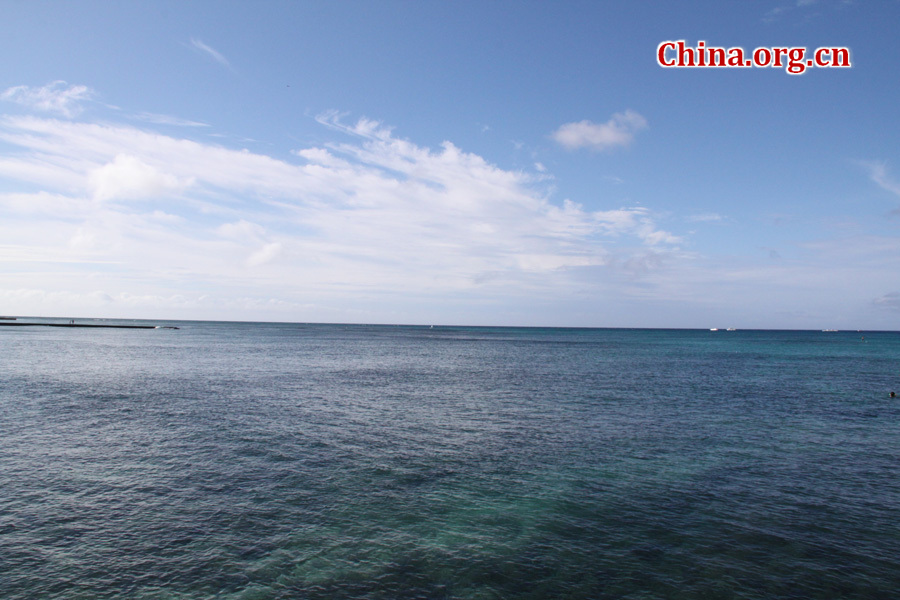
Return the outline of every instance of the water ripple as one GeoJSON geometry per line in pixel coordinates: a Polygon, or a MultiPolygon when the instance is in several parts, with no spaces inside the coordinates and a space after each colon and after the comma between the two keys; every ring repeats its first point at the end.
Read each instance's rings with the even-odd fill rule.
{"type": "Polygon", "coordinates": [[[864,348],[852,337],[795,332],[742,332],[710,339],[709,332],[387,328],[194,323],[165,338],[142,331],[5,332],[0,357],[6,371],[0,399],[0,582],[6,598],[178,598],[266,600],[280,598],[890,598],[900,586],[900,485],[896,478],[900,407],[885,395],[900,354],[897,334],[869,334],[864,348]]]}

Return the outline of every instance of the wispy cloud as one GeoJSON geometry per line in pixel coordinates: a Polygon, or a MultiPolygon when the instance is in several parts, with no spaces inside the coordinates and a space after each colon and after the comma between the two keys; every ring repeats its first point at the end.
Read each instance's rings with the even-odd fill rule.
{"type": "Polygon", "coordinates": [[[721,222],[726,218],[717,213],[707,212],[709,213],[703,213],[692,215],[687,217],[687,221],[692,222],[721,222]]]}
{"type": "Polygon", "coordinates": [[[230,62],[219,52],[202,41],[193,37],[191,40],[191,45],[195,48],[203,52],[214,60],[227,68],[232,69],[230,62]]]}
{"type": "Polygon", "coordinates": [[[91,98],[94,94],[91,89],[83,85],[69,85],[64,81],[59,80],[38,88],[23,85],[8,88],[0,95],[0,99],[14,102],[32,109],[56,114],[71,118],[81,112],[82,108],[81,103],[91,98]]]}
{"type": "Polygon", "coordinates": [[[895,312],[900,312],[900,293],[896,292],[888,293],[876,298],[873,302],[875,306],[895,312]]]}
{"type": "Polygon", "coordinates": [[[895,195],[900,196],[900,183],[891,177],[888,171],[886,163],[875,161],[858,161],[858,164],[867,170],[871,180],[885,190],[890,192],[895,195]]]}
{"type": "Polygon", "coordinates": [[[264,244],[264,246],[252,254],[246,259],[245,264],[252,267],[260,266],[270,262],[276,258],[282,253],[283,245],[277,242],[264,244]]]}
{"type": "MultiPolygon", "coordinates": [[[[777,20],[787,14],[795,11],[804,12],[806,17],[810,14],[804,10],[820,5],[820,0],[792,0],[794,1],[781,4],[767,11],[764,15],[762,20],[765,22],[772,22],[777,20]]],[[[838,5],[844,5],[848,4],[847,0],[841,0],[838,5]]]]}
{"type": "Polygon", "coordinates": [[[623,113],[615,113],[607,123],[598,124],[587,120],[564,124],[552,134],[552,138],[558,143],[570,150],[582,148],[588,148],[594,150],[605,150],[620,146],[628,146],[633,140],[636,132],[648,127],[646,119],[635,111],[627,110],[623,113]]]}
{"type": "MultiPolygon", "coordinates": [[[[153,130],[118,124],[84,123],[29,117],[0,118],[0,139],[13,149],[0,156],[0,176],[22,187],[16,194],[0,194],[0,211],[15,218],[0,220],[0,236],[16,256],[40,257],[33,268],[21,270],[12,289],[65,289],[83,299],[99,288],[111,298],[175,297],[188,288],[224,304],[251,288],[278,302],[264,306],[287,308],[314,304],[352,309],[365,297],[429,297],[436,303],[460,293],[483,299],[539,294],[555,296],[568,287],[584,285],[590,269],[623,269],[638,277],[642,274],[630,267],[639,256],[680,256],[680,237],[660,227],[652,211],[638,206],[592,211],[573,201],[553,202],[542,184],[546,175],[505,170],[448,142],[433,150],[398,137],[382,123],[364,118],[347,125],[337,113],[326,113],[318,120],[344,135],[344,141],[297,149],[293,161],[166,135],[153,130]]],[[[645,260],[642,268],[649,273],[666,262],[645,260]]]]}
{"type": "Polygon", "coordinates": [[[180,127],[209,127],[209,124],[201,122],[178,118],[171,116],[144,112],[133,116],[135,119],[149,123],[164,125],[168,125],[180,127]]]}

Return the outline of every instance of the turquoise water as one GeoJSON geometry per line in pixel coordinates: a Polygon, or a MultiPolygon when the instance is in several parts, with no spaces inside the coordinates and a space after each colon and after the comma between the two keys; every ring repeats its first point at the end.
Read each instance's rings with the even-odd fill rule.
{"type": "Polygon", "coordinates": [[[0,328],[0,587],[4,598],[272,599],[311,598],[893,598],[900,587],[900,401],[888,395],[900,389],[900,333],[531,329],[207,323],[189,322],[177,330],[0,328]]]}

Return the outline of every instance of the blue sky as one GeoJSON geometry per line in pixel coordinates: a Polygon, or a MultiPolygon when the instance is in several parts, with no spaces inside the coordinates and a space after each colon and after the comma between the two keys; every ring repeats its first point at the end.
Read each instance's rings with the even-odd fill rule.
{"type": "Polygon", "coordinates": [[[120,2],[4,2],[0,13],[0,313],[16,315],[433,324],[684,327],[894,329],[900,321],[900,41],[900,1],[776,0],[753,2],[120,2]],[[845,46],[851,49],[852,68],[815,68],[792,76],[782,68],[664,70],[656,62],[656,47],[665,40],[723,46],[845,46]]]}

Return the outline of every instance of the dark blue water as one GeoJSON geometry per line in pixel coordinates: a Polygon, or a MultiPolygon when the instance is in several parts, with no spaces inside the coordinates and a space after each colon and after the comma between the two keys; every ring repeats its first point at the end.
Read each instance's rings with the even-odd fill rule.
{"type": "Polygon", "coordinates": [[[139,599],[438,598],[895,598],[900,585],[900,401],[888,395],[900,389],[900,333],[514,329],[183,323],[180,330],[0,328],[0,594],[5,599],[135,598],[139,599]]]}

